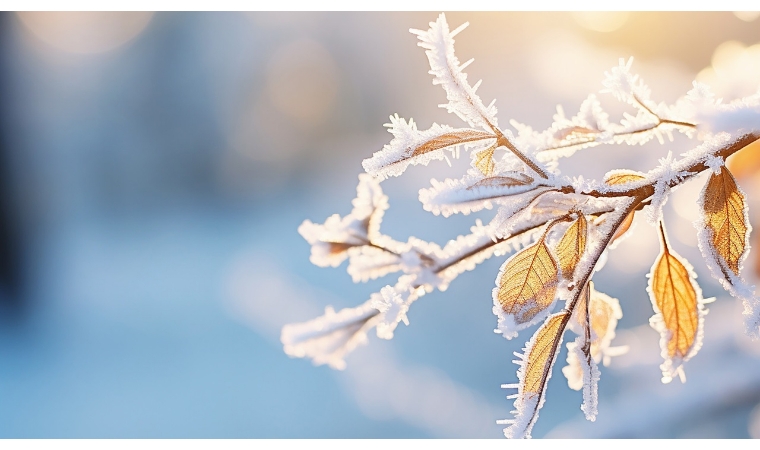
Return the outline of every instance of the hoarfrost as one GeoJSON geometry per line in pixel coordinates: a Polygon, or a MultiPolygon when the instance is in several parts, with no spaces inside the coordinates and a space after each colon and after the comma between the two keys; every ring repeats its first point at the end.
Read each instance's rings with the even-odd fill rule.
{"type": "Polygon", "coordinates": [[[462,70],[473,61],[471,60],[461,65],[454,51],[454,37],[470,24],[466,23],[453,31],[449,31],[449,27],[443,12],[435,22],[430,22],[430,28],[426,31],[410,29],[411,33],[417,35],[420,47],[424,48],[431,67],[430,73],[434,76],[433,84],[441,85],[447,93],[448,103],[440,106],[455,114],[473,127],[481,127],[488,130],[498,126],[496,117],[497,111],[493,101],[487,108],[476,94],[476,88],[470,86],[467,81],[467,76],[462,70]]]}
{"type": "Polygon", "coordinates": [[[433,160],[442,160],[446,158],[446,151],[451,151],[453,155],[457,155],[460,147],[477,150],[487,147],[496,139],[494,135],[475,130],[465,129],[455,129],[449,126],[434,124],[429,129],[422,131],[418,130],[415,122],[411,119],[407,122],[396,114],[390,117],[390,123],[385,124],[394,138],[379,151],[375,152],[372,157],[364,160],[362,164],[366,172],[382,180],[392,176],[400,176],[410,164],[414,165],[419,164],[426,165],[433,160]]]}
{"type": "MultiPolygon", "coordinates": [[[[707,226],[705,214],[700,210],[700,216],[693,224],[697,230],[697,236],[698,246],[709,270],[714,279],[718,280],[725,290],[734,297],[743,301],[746,333],[754,339],[760,339],[760,301],[755,293],[755,286],[748,284],[741,276],[728,269],[724,269],[726,263],[713,246],[711,228],[707,226]]],[[[744,252],[740,257],[738,261],[739,274],[743,271],[743,266],[751,247],[749,239],[752,228],[748,214],[748,205],[746,201],[741,212],[747,229],[744,238],[744,252]]],[[[705,204],[706,185],[700,194],[698,204],[705,204]]],[[[737,184],[737,189],[742,197],[746,198],[745,194],[737,184]]]]}
{"type": "MultiPolygon", "coordinates": [[[[503,430],[506,437],[516,439],[531,438],[531,431],[539,416],[539,411],[542,407],[546,398],[545,391],[552,374],[551,368],[553,367],[559,352],[555,350],[549,356],[547,363],[548,370],[544,372],[545,374],[538,392],[525,392],[527,358],[536,344],[539,333],[538,331],[526,344],[522,354],[515,352],[517,359],[512,361],[518,365],[517,375],[519,383],[513,384],[504,384],[501,388],[510,389],[516,388],[518,392],[507,397],[508,399],[515,398],[511,419],[498,420],[497,424],[510,425],[503,430]]],[[[555,349],[559,349],[562,343],[563,332],[557,338],[555,349]]],[[[559,313],[548,320],[558,319],[558,316],[565,313],[559,313]]]]}
{"type": "Polygon", "coordinates": [[[379,229],[383,214],[388,207],[388,198],[383,194],[378,182],[368,175],[360,174],[357,189],[357,197],[352,201],[354,208],[350,214],[341,218],[337,213],[329,217],[324,224],[315,224],[308,220],[304,221],[297,230],[312,247],[310,260],[314,264],[321,267],[337,267],[348,257],[361,251],[360,247],[368,244],[372,239],[380,236],[379,229]]]}
{"type": "Polygon", "coordinates": [[[381,315],[378,321],[377,328],[377,334],[379,338],[386,339],[392,339],[394,331],[399,322],[403,321],[405,325],[409,325],[407,314],[409,309],[409,305],[413,300],[411,296],[405,300],[392,286],[386,286],[381,289],[380,293],[373,294],[370,301],[372,307],[380,311],[381,315]]]}
{"type": "Polygon", "coordinates": [[[336,313],[331,306],[326,307],[324,315],[303,323],[291,324],[284,326],[281,333],[281,340],[286,354],[292,357],[309,357],[315,365],[327,364],[334,369],[343,370],[346,365],[344,357],[359,345],[367,342],[367,331],[377,324],[379,312],[374,308],[370,300],[355,308],[345,308],[336,313]]]}
{"type": "Polygon", "coordinates": [[[677,376],[685,383],[685,374],[683,370],[683,364],[696,355],[702,345],[704,330],[704,317],[709,311],[703,307],[715,298],[703,299],[701,288],[695,281],[697,276],[689,262],[670,249],[669,253],[679,261],[687,271],[691,285],[696,295],[697,303],[697,330],[693,342],[686,355],[675,355],[671,357],[669,353],[669,343],[672,336],[671,332],[667,327],[661,312],[654,297],[652,284],[654,268],[658,261],[657,259],[648,275],[649,281],[647,288],[655,314],[650,319],[650,326],[660,334],[660,341],[661,355],[665,361],[660,367],[662,371],[662,383],[669,383],[677,376]]]}
{"type": "Polygon", "coordinates": [[[568,365],[561,370],[568,380],[568,385],[571,389],[578,390],[583,390],[583,401],[581,408],[587,420],[594,422],[598,411],[598,382],[600,378],[600,372],[598,368],[597,363],[593,358],[588,359],[584,353],[583,349],[586,344],[584,335],[579,335],[574,342],[567,344],[568,353],[567,360],[568,365]]]}

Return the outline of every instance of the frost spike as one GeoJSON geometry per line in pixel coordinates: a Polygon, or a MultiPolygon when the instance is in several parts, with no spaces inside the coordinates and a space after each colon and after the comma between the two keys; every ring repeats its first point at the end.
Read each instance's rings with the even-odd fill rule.
{"type": "Polygon", "coordinates": [[[463,72],[463,68],[470,63],[461,64],[455,54],[454,49],[454,36],[466,27],[466,23],[451,32],[445,16],[442,12],[436,21],[430,23],[430,28],[426,31],[411,29],[409,30],[419,38],[418,45],[424,49],[430,65],[430,73],[434,76],[433,84],[441,85],[446,92],[448,103],[440,106],[454,113],[471,126],[478,126],[490,131],[495,130],[498,126],[496,116],[497,111],[492,102],[487,108],[467,81],[467,75],[463,72]]]}

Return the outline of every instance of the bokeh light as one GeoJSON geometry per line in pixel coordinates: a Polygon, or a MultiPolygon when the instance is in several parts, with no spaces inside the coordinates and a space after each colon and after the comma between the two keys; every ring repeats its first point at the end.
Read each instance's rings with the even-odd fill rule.
{"type": "Polygon", "coordinates": [[[151,20],[153,13],[149,12],[18,12],[18,16],[30,32],[47,44],[63,51],[74,53],[100,53],[109,51],[119,47],[133,39],[142,32],[151,20]]]}

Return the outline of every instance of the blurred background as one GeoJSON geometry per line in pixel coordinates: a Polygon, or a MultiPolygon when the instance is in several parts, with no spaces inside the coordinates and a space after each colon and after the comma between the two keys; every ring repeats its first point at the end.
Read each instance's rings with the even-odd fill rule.
{"type": "MultiPolygon", "coordinates": [[[[425,29],[438,13],[2,13],[0,18],[0,437],[161,438],[321,438],[502,437],[497,420],[508,417],[513,405],[499,385],[516,381],[512,352],[521,349],[529,333],[509,342],[494,333],[491,293],[502,256],[458,278],[446,292],[427,295],[409,311],[410,327],[400,327],[391,342],[374,339],[349,357],[343,373],[285,356],[278,339],[282,324],[315,318],[329,303],[337,308],[357,305],[393,279],[354,285],[343,269],[320,269],[309,264],[309,246],[295,231],[305,218],[320,223],[332,213],[349,213],[362,160],[391,140],[383,125],[394,112],[427,128],[434,122],[459,125],[459,119],[437,107],[446,95],[431,82],[426,59],[408,28],[425,29]]],[[[632,55],[635,69],[652,88],[653,98],[671,103],[687,92],[696,77],[727,100],[755,93],[760,85],[760,24],[757,13],[478,13],[448,13],[452,28],[468,20],[471,27],[456,37],[459,60],[476,59],[468,69],[471,81],[485,79],[479,93],[486,103],[496,97],[502,127],[512,118],[540,130],[550,125],[557,103],[571,116],[589,93],[600,91],[604,72],[632,55]]],[[[658,335],[647,323],[652,313],[644,278],[659,249],[655,232],[641,217],[595,279],[596,288],[620,299],[624,314],[615,343],[631,349],[602,371],[598,420],[586,423],[580,410],[581,394],[569,389],[560,371],[567,353],[560,354],[533,437],[760,437],[760,344],[744,338],[741,309],[710,277],[696,247],[693,222],[704,177],[675,191],[665,211],[674,249],[693,263],[706,297],[718,297],[706,319],[704,347],[686,366],[687,383],[660,384],[658,335]]],[[[382,230],[402,241],[410,235],[442,243],[468,231],[474,216],[443,219],[422,211],[416,193],[434,177],[458,176],[467,160],[452,168],[437,161],[382,184],[391,201],[382,230]]],[[[690,146],[678,136],[671,144],[585,150],[560,163],[563,173],[599,177],[612,168],[649,169],[670,150],[676,155],[690,146]]],[[[734,167],[760,227],[758,158],[747,157],[734,167]]],[[[756,280],[758,251],[746,263],[746,275],[756,280]]],[[[624,110],[603,97],[611,112],[624,110]]]]}

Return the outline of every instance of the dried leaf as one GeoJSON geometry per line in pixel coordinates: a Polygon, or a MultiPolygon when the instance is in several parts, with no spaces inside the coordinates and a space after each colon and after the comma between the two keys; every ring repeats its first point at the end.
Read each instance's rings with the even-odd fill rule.
{"type": "Polygon", "coordinates": [[[644,173],[637,172],[625,170],[618,170],[607,173],[605,176],[604,182],[609,185],[618,185],[638,181],[645,179],[644,173]]]}
{"type": "Polygon", "coordinates": [[[703,301],[701,292],[690,264],[670,249],[663,224],[660,224],[661,251],[650,271],[648,290],[655,314],[650,320],[650,324],[661,334],[660,344],[665,362],[661,367],[663,371],[663,382],[667,383],[676,375],[680,375],[683,381],[682,363],[694,356],[700,347],[703,329],[703,301]]]}
{"type": "Polygon", "coordinates": [[[711,232],[711,237],[709,241],[714,251],[724,261],[719,261],[726,278],[731,279],[725,273],[726,267],[732,271],[734,275],[739,276],[740,266],[747,250],[748,228],[748,220],[746,216],[744,195],[739,189],[734,178],[726,167],[722,167],[718,174],[713,173],[708,181],[702,196],[702,207],[705,225],[711,232]]]}
{"type": "Polygon", "coordinates": [[[495,163],[493,157],[497,146],[494,144],[486,149],[477,153],[473,157],[474,161],[474,165],[484,176],[488,176],[492,175],[495,167],[495,163]]]}
{"type": "Polygon", "coordinates": [[[515,354],[521,359],[514,361],[520,365],[517,373],[518,381],[517,385],[504,385],[505,388],[516,387],[518,390],[517,394],[507,398],[516,398],[515,403],[514,418],[497,422],[511,425],[503,431],[508,438],[519,438],[530,437],[530,432],[538,417],[538,412],[542,405],[548,380],[551,375],[552,367],[557,358],[569,312],[563,311],[549,317],[533,336],[524,349],[524,355],[515,354]]]}
{"type": "Polygon", "coordinates": [[[326,242],[329,246],[329,254],[333,255],[342,253],[357,245],[355,244],[346,243],[338,242],[326,242]]]}
{"type": "Polygon", "coordinates": [[[557,270],[557,265],[545,242],[546,233],[538,241],[512,256],[502,267],[499,275],[498,286],[494,290],[494,300],[503,313],[513,318],[515,326],[529,325],[536,316],[547,309],[553,304],[558,281],[557,270]]]}
{"type": "Polygon", "coordinates": [[[579,214],[579,218],[570,225],[557,245],[557,253],[562,276],[567,280],[572,280],[573,274],[578,263],[585,252],[587,236],[587,222],[584,214],[579,214]]]}
{"type": "Polygon", "coordinates": [[[491,138],[495,138],[494,134],[476,130],[469,130],[465,129],[444,134],[433,138],[415,148],[410,156],[415,157],[434,151],[460,144],[491,138]]]}
{"type": "Polygon", "coordinates": [[[506,187],[523,186],[528,185],[534,181],[532,177],[518,172],[509,172],[509,175],[504,175],[486,178],[467,188],[468,191],[479,187],[506,187]]]}

